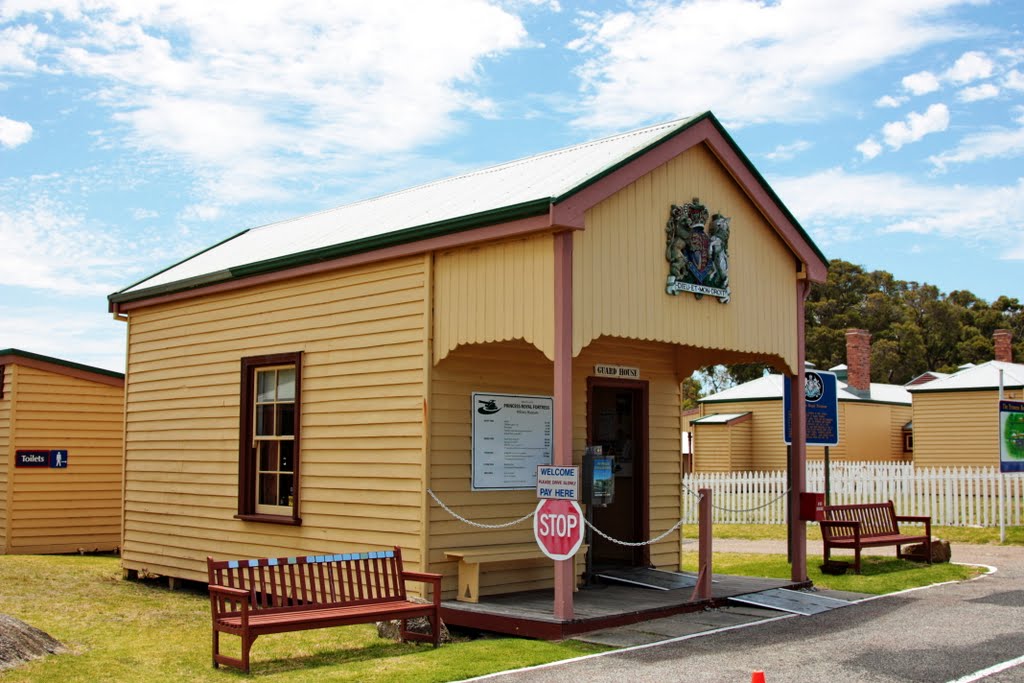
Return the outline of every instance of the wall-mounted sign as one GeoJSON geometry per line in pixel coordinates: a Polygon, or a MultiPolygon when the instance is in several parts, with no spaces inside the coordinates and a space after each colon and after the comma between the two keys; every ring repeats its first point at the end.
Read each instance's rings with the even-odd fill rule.
{"type": "Polygon", "coordinates": [[[1000,472],[1024,472],[1024,402],[1020,401],[1002,400],[999,402],[1000,456],[1000,472]]]}
{"type": "Polygon", "coordinates": [[[553,457],[553,398],[544,396],[512,395],[473,392],[472,397],[472,461],[471,490],[533,489],[537,486],[537,466],[551,464],[553,457]]]}
{"type": "Polygon", "coordinates": [[[544,499],[579,500],[579,466],[568,466],[542,465],[537,468],[537,498],[544,499]]]}
{"type": "MultiPolygon", "coordinates": [[[[806,416],[806,445],[831,446],[837,445],[839,441],[837,379],[835,373],[809,370],[805,372],[805,389],[804,393],[806,416]]],[[[788,378],[783,380],[784,390],[784,442],[791,445],[791,407],[790,384],[788,378]]]]}
{"type": "Polygon", "coordinates": [[[16,451],[15,467],[56,468],[67,468],[68,462],[68,451],[65,449],[22,449],[16,451]]]}
{"type": "Polygon", "coordinates": [[[672,205],[666,228],[666,259],[669,265],[666,292],[672,295],[689,292],[699,299],[706,295],[717,297],[722,304],[730,301],[728,244],[731,218],[717,213],[709,217],[709,210],[695,197],[691,202],[681,205],[672,205]]]}
{"type": "Polygon", "coordinates": [[[640,368],[603,364],[596,364],[594,371],[596,376],[601,377],[617,378],[622,379],[639,379],[640,375],[640,368]]]}
{"type": "Polygon", "coordinates": [[[50,450],[16,450],[15,467],[49,467],[50,459],[50,450]]]}

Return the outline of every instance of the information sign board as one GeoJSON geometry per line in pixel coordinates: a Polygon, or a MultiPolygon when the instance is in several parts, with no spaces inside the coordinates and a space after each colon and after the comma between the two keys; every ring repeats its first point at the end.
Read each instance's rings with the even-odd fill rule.
{"type": "Polygon", "coordinates": [[[497,490],[532,489],[537,486],[537,466],[553,464],[553,398],[544,396],[514,395],[473,392],[472,397],[472,463],[471,490],[497,490]]]}
{"type": "Polygon", "coordinates": [[[999,408],[1000,471],[1005,473],[1010,472],[1024,472],[1024,401],[1000,400],[999,408]]]}
{"type": "Polygon", "coordinates": [[[537,467],[537,498],[545,499],[579,500],[579,466],[568,466],[542,465],[537,467]]]}
{"type": "Polygon", "coordinates": [[[50,450],[32,450],[24,449],[22,450],[16,450],[16,454],[15,467],[49,467],[50,459],[50,450]]]}
{"type": "MultiPolygon", "coordinates": [[[[838,425],[838,408],[837,379],[835,373],[809,370],[805,373],[806,445],[833,446],[839,443],[838,425]]],[[[791,407],[790,382],[784,377],[784,442],[791,445],[791,407]]]]}

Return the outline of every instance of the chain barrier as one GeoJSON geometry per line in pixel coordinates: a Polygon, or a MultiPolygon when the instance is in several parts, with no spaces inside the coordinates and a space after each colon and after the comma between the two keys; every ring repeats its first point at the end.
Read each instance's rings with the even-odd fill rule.
{"type": "MultiPolygon", "coordinates": [[[[719,506],[712,504],[711,507],[716,510],[724,512],[737,513],[753,512],[767,507],[782,499],[790,493],[792,487],[789,487],[780,495],[764,504],[750,508],[742,509],[732,509],[719,506]]],[[[700,492],[695,492],[684,483],[681,482],[681,486],[684,490],[700,500],[701,496],[700,492]]]]}
{"type": "Polygon", "coordinates": [[[680,527],[684,522],[685,518],[681,518],[675,525],[657,537],[646,541],[634,542],[623,541],[612,537],[599,529],[584,517],[584,521],[585,525],[602,537],[611,542],[620,545],[630,547],[639,547],[653,544],[663,539],[680,527]]]}
{"type": "Polygon", "coordinates": [[[433,491],[428,488],[427,492],[439,506],[456,519],[466,524],[477,528],[486,529],[499,529],[511,527],[521,523],[532,517],[536,510],[531,510],[528,514],[516,520],[500,524],[488,524],[475,522],[464,517],[455,512],[439,499],[433,491]]]}

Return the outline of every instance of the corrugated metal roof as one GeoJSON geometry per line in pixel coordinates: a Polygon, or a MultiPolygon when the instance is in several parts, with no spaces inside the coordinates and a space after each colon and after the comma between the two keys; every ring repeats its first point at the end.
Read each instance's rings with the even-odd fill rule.
{"type": "Polygon", "coordinates": [[[708,115],[702,115],[665,123],[529,157],[325,211],[248,230],[121,291],[128,293],[201,277],[268,260],[381,236],[405,230],[545,200],[551,201],[572,192],[694,121],[708,115]]]}
{"type": "MultiPolygon", "coordinates": [[[[784,394],[783,382],[785,378],[777,374],[770,374],[760,378],[747,382],[700,399],[700,403],[733,402],[751,400],[782,399],[784,394]]],[[[862,395],[849,391],[847,383],[837,379],[837,396],[839,401],[870,401],[911,405],[911,396],[907,389],[898,385],[871,383],[868,395],[862,395]]]]}
{"type": "Polygon", "coordinates": [[[725,413],[708,415],[697,419],[691,420],[691,424],[725,424],[741,417],[752,414],[749,412],[745,412],[741,413],[725,413]]]}
{"type": "Polygon", "coordinates": [[[1003,370],[1003,383],[1005,387],[1024,387],[1024,365],[999,361],[989,361],[982,364],[968,367],[953,374],[933,380],[925,384],[909,387],[911,393],[918,393],[938,391],[957,391],[987,389],[997,389],[999,385],[999,369],[1003,370]]]}

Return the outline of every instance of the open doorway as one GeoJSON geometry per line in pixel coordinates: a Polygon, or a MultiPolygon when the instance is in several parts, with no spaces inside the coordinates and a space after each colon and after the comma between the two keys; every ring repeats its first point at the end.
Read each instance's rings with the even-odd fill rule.
{"type": "MultiPolygon", "coordinates": [[[[591,512],[594,526],[614,538],[628,542],[638,542],[647,539],[649,528],[648,483],[648,382],[590,377],[588,381],[587,445],[601,445],[604,455],[614,456],[615,495],[613,502],[604,507],[595,507],[591,512]]],[[[649,546],[630,547],[614,543],[594,533],[591,539],[592,566],[596,570],[603,567],[649,567],[649,546]]]]}

